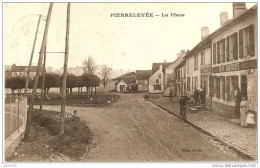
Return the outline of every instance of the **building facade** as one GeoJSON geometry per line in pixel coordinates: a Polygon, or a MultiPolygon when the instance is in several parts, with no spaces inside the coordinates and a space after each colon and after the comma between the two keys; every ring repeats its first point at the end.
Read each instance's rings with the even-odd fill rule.
{"type": "Polygon", "coordinates": [[[151,75],[151,70],[136,70],[136,82],[138,85],[138,90],[141,91],[148,92],[149,90],[149,78],[151,75]]]}
{"type": "Polygon", "coordinates": [[[233,19],[227,21],[217,30],[211,34],[212,48],[212,65],[213,69],[211,81],[212,85],[211,88],[213,97],[212,100],[212,107],[213,111],[223,116],[230,118],[235,118],[234,111],[235,113],[235,94],[234,90],[238,87],[241,91],[241,95],[247,99],[249,104],[249,109],[257,113],[257,41],[257,4],[248,10],[247,10],[244,3],[233,3],[233,19]]]}
{"type": "Polygon", "coordinates": [[[186,64],[185,66],[186,61],[184,59],[176,68],[175,72],[176,74],[176,79],[177,89],[176,94],[178,97],[186,95],[186,71],[185,73],[186,69],[186,64]]]}

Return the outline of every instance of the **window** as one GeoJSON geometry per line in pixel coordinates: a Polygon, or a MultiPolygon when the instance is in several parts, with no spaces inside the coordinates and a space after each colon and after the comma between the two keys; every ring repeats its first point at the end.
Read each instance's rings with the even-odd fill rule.
{"type": "MultiPolygon", "coordinates": [[[[247,56],[254,56],[254,49],[255,51],[254,46],[254,25],[251,25],[249,26],[243,30],[239,30],[242,32],[242,44],[241,49],[242,47],[241,51],[242,50],[241,56],[240,58],[247,56]]],[[[240,47],[239,50],[240,52],[240,47]]]]}
{"type": "Polygon", "coordinates": [[[225,62],[225,39],[222,39],[220,42],[220,63],[225,62]]]}
{"type": "Polygon", "coordinates": [[[199,89],[198,84],[198,76],[195,76],[194,79],[194,87],[197,89],[199,89]]]}
{"type": "Polygon", "coordinates": [[[238,43],[237,32],[236,32],[232,35],[233,37],[233,57],[236,61],[238,58],[238,43]]]}
{"type": "Polygon", "coordinates": [[[190,92],[190,77],[187,77],[187,91],[190,92]]]}
{"type": "Polygon", "coordinates": [[[215,98],[217,95],[217,76],[214,76],[213,79],[213,92],[214,90],[213,95],[215,98]]]}
{"type": "Polygon", "coordinates": [[[239,58],[243,58],[243,53],[244,55],[243,50],[243,29],[239,30],[239,58]]]}
{"type": "Polygon", "coordinates": [[[198,54],[195,54],[194,61],[194,70],[197,70],[198,68],[198,54]]]}
{"type": "Polygon", "coordinates": [[[205,65],[205,52],[201,52],[201,65],[205,65]]]}
{"type": "Polygon", "coordinates": [[[226,77],[222,76],[220,78],[220,98],[224,100],[225,100],[225,78],[226,77]]]}
{"type": "Polygon", "coordinates": [[[220,98],[220,77],[216,77],[216,79],[217,90],[216,97],[219,98],[220,98]]]}
{"type": "Polygon", "coordinates": [[[229,35],[226,39],[226,61],[229,62],[230,53],[229,52],[229,35]]]}
{"type": "Polygon", "coordinates": [[[220,42],[218,40],[217,45],[217,62],[219,65],[220,61],[220,42]]]}
{"type": "Polygon", "coordinates": [[[235,90],[238,86],[238,76],[234,76],[230,77],[231,79],[231,83],[230,92],[231,96],[230,97],[231,101],[235,102],[233,101],[235,101],[235,96],[234,92],[235,90]]]}
{"type": "Polygon", "coordinates": [[[226,100],[229,101],[230,101],[230,77],[226,77],[226,88],[225,86],[226,94],[226,100]]]}
{"type": "Polygon", "coordinates": [[[213,81],[213,77],[211,76],[209,76],[209,96],[213,97],[214,96],[214,92],[213,81]]]}
{"type": "Polygon", "coordinates": [[[216,43],[214,43],[213,46],[213,64],[216,64],[216,43]]]}
{"type": "Polygon", "coordinates": [[[161,85],[160,84],[156,84],[155,86],[154,84],[154,90],[161,90],[161,85]]]}
{"type": "Polygon", "coordinates": [[[246,98],[247,100],[247,75],[241,75],[241,96],[246,98]]]}
{"type": "Polygon", "coordinates": [[[156,79],[156,84],[159,84],[159,79],[156,79]]]}

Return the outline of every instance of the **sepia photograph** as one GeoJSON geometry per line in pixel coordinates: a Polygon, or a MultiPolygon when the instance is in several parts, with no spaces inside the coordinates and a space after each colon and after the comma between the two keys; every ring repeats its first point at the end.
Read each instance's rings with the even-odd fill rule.
{"type": "Polygon", "coordinates": [[[2,164],[6,167],[15,167],[23,163],[43,164],[48,163],[155,163],[168,163],[172,166],[186,166],[183,164],[193,164],[207,163],[211,167],[258,167],[258,77],[257,73],[258,55],[258,2],[126,2],[18,2],[3,1],[2,6],[2,115],[2,164]]]}

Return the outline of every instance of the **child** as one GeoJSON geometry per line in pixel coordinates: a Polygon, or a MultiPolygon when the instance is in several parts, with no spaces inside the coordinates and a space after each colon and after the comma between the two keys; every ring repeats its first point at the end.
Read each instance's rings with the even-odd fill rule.
{"type": "Polygon", "coordinates": [[[72,116],[73,126],[73,132],[77,132],[78,130],[78,125],[79,117],[77,115],[77,110],[74,110],[74,115],[72,116]]]}

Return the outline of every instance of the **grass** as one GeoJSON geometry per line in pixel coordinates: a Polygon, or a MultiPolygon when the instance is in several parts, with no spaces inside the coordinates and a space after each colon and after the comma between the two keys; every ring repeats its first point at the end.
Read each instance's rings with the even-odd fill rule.
{"type": "MultiPolygon", "coordinates": [[[[71,106],[93,106],[97,106],[107,104],[109,100],[111,103],[116,101],[119,97],[119,96],[115,94],[101,93],[97,93],[97,95],[94,95],[94,92],[91,98],[90,94],[86,96],[86,92],[85,94],[75,94],[69,95],[69,93],[66,97],[66,105],[71,106]]],[[[60,105],[61,103],[61,96],[56,94],[57,95],[53,95],[49,94],[50,100],[44,98],[43,105],[60,105]]],[[[35,100],[35,104],[38,105],[40,104],[41,100],[38,96],[35,100]]],[[[28,103],[30,100],[30,96],[28,99],[28,103]]]]}
{"type": "Polygon", "coordinates": [[[60,113],[51,111],[43,110],[43,111],[42,115],[39,110],[34,110],[33,115],[33,122],[37,123],[40,127],[44,127],[48,132],[50,135],[54,135],[55,137],[51,140],[49,141],[49,145],[54,151],[62,153],[73,159],[77,160],[87,152],[87,145],[90,143],[91,139],[91,132],[89,128],[86,124],[85,122],[79,122],[78,128],[78,132],[73,132],[73,125],[70,119],[65,119],[65,131],[63,135],[61,136],[57,136],[59,132],[59,120],[54,117],[52,117],[60,113]]]}

